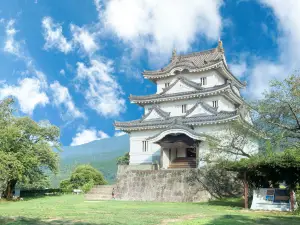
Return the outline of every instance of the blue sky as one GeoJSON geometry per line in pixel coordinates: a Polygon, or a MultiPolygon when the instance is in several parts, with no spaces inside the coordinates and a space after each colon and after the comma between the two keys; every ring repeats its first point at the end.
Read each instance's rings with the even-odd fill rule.
{"type": "Polygon", "coordinates": [[[300,35],[300,28],[297,24],[300,20],[300,0],[259,0],[255,1],[213,0],[152,0],[112,0],[108,1],[94,0],[12,0],[0,2],[0,100],[12,95],[16,100],[17,112],[20,116],[27,115],[38,121],[47,120],[61,128],[61,140],[64,145],[78,145],[94,140],[122,134],[114,130],[113,120],[130,120],[139,118],[144,111],[139,107],[131,104],[128,99],[129,94],[140,95],[155,93],[154,84],[142,78],[141,72],[145,69],[157,69],[168,64],[173,47],[180,53],[204,50],[215,47],[219,38],[222,39],[228,64],[235,75],[248,83],[247,89],[243,91],[245,98],[259,98],[267,86],[269,80],[273,78],[281,79],[298,70],[300,35]]]}

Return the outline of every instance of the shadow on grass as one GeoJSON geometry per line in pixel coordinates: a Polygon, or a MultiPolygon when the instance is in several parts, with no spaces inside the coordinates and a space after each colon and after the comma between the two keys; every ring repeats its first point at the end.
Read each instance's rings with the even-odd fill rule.
{"type": "Polygon", "coordinates": [[[286,216],[278,217],[272,216],[250,217],[237,215],[225,215],[214,219],[210,222],[205,224],[206,225],[296,225],[300,224],[300,217],[288,216],[286,216]]]}
{"type": "Polygon", "coordinates": [[[3,225],[106,225],[121,224],[115,221],[112,223],[92,223],[81,221],[75,221],[60,219],[47,219],[43,220],[38,218],[15,217],[16,218],[4,217],[0,217],[0,224],[3,225]]]}
{"type": "Polygon", "coordinates": [[[206,202],[197,203],[197,204],[202,205],[216,206],[220,206],[236,208],[240,209],[244,207],[244,200],[241,198],[227,198],[229,199],[224,199],[214,200],[206,202]]]}

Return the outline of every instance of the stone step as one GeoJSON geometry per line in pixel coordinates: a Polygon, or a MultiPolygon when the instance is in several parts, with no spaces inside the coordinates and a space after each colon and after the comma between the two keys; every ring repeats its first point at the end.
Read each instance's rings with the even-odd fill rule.
{"type": "Polygon", "coordinates": [[[181,164],[172,164],[174,163],[170,164],[168,168],[196,168],[196,164],[191,164],[187,165],[181,164]]]}
{"type": "Polygon", "coordinates": [[[114,187],[114,185],[98,185],[94,187],[86,194],[85,195],[85,199],[89,201],[90,200],[111,200],[112,198],[112,191],[114,187]]]}
{"type": "Polygon", "coordinates": [[[177,165],[181,164],[185,164],[183,165],[190,164],[196,164],[196,162],[171,162],[171,164],[179,164],[177,165]]]}
{"type": "Polygon", "coordinates": [[[180,157],[182,158],[177,158],[173,160],[176,161],[194,161],[197,159],[190,157],[186,157],[188,158],[180,157]]]}

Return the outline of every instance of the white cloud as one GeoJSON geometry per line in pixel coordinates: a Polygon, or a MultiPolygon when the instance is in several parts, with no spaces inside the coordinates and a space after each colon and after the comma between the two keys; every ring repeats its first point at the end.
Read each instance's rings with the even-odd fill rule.
{"type": "Polygon", "coordinates": [[[26,78],[24,79],[19,81],[19,85],[18,86],[14,86],[4,85],[4,86],[0,88],[0,98],[3,98],[11,96],[17,98],[20,105],[21,111],[28,114],[32,114],[33,111],[37,105],[45,106],[49,101],[49,100],[46,94],[42,89],[43,85],[39,79],[33,78],[26,78]]]}
{"type": "Polygon", "coordinates": [[[66,115],[68,115],[74,118],[83,118],[85,117],[84,113],[80,112],[76,107],[69,92],[67,88],[63,86],[57,81],[56,81],[50,85],[53,95],[53,100],[55,105],[58,106],[63,105],[66,109],[67,110],[66,115]]]}
{"type": "Polygon", "coordinates": [[[265,60],[259,58],[255,59],[250,72],[248,92],[248,97],[254,97],[259,98],[264,90],[268,90],[269,85],[269,81],[274,78],[281,80],[285,78],[296,70],[299,66],[300,56],[300,52],[297,47],[300,46],[300,28],[298,24],[300,20],[300,1],[288,0],[284,1],[278,0],[259,0],[265,6],[271,8],[277,20],[277,22],[279,33],[277,41],[279,48],[278,55],[279,53],[279,59],[277,62],[265,60]]]}
{"type": "Polygon", "coordinates": [[[52,18],[48,17],[44,17],[42,21],[43,32],[44,38],[46,42],[44,46],[45,49],[50,49],[55,48],[66,54],[71,51],[72,51],[72,43],[67,41],[62,32],[62,28],[61,24],[55,23],[53,22],[52,18]]]}
{"type": "Polygon", "coordinates": [[[104,12],[99,10],[101,6],[97,0],[95,2],[99,13],[103,14],[102,18],[104,22],[104,27],[115,33],[119,38],[133,46],[139,46],[137,48],[145,47],[150,53],[163,55],[167,54],[170,55],[172,47],[176,47],[178,51],[185,51],[189,49],[194,41],[201,36],[205,37],[208,40],[214,41],[218,39],[222,27],[220,14],[219,10],[223,0],[191,0],[187,2],[184,0],[133,0],[129,1],[125,0],[115,0],[107,1],[104,12]]]}
{"type": "Polygon", "coordinates": [[[64,76],[65,74],[65,70],[63,69],[62,68],[59,72],[60,74],[64,76]]]}
{"type": "Polygon", "coordinates": [[[126,133],[122,131],[116,131],[114,135],[115,136],[121,136],[126,135],[126,133]]]}
{"type": "Polygon", "coordinates": [[[247,89],[246,93],[248,97],[253,98],[259,98],[261,97],[263,92],[269,90],[269,82],[271,79],[278,78],[284,78],[281,76],[285,76],[288,75],[284,66],[280,64],[276,64],[268,61],[261,61],[256,63],[254,67],[252,68],[249,87],[247,87],[247,89]]]}
{"type": "Polygon", "coordinates": [[[74,44],[78,44],[83,51],[89,55],[93,54],[93,53],[99,49],[99,47],[96,42],[95,39],[96,39],[95,34],[96,33],[91,33],[85,28],[76,26],[76,25],[71,24],[70,28],[73,36],[73,40],[74,44]]]}
{"type": "Polygon", "coordinates": [[[97,113],[106,117],[112,117],[117,116],[126,109],[125,100],[120,96],[123,94],[121,88],[115,80],[111,73],[113,73],[112,62],[105,63],[100,60],[94,59],[90,61],[90,66],[86,66],[84,63],[80,62],[77,63],[77,79],[82,82],[87,82],[89,87],[83,89],[87,102],[90,108],[94,109],[97,113]]]}
{"type": "Polygon", "coordinates": [[[20,45],[15,39],[15,35],[17,32],[17,31],[14,27],[15,20],[9,20],[6,26],[6,31],[5,29],[6,37],[4,48],[4,51],[14,55],[18,57],[21,57],[20,49],[20,45]]]}
{"type": "Polygon", "coordinates": [[[109,135],[102,131],[101,130],[97,131],[93,128],[89,128],[91,129],[86,129],[79,132],[76,135],[72,140],[71,146],[75,146],[80,145],[91,142],[95,140],[101,140],[99,139],[109,138],[109,135]]]}
{"type": "Polygon", "coordinates": [[[247,71],[247,64],[244,60],[243,62],[232,63],[229,65],[230,69],[230,70],[236,77],[240,77],[244,76],[246,71],[247,71]]]}

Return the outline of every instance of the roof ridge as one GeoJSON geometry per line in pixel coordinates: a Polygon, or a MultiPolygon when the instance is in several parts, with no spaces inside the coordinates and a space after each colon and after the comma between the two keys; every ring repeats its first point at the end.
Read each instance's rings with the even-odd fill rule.
{"type": "Polygon", "coordinates": [[[213,53],[216,51],[218,51],[218,49],[216,48],[212,48],[207,50],[202,51],[192,52],[185,54],[180,54],[176,56],[181,57],[185,57],[183,58],[190,56],[194,56],[206,54],[213,53]]]}
{"type": "Polygon", "coordinates": [[[167,112],[163,110],[162,110],[157,104],[153,105],[145,115],[144,114],[140,120],[140,122],[144,121],[152,112],[154,109],[159,115],[159,116],[163,117],[165,119],[169,117],[170,116],[170,112],[167,112]]]}

